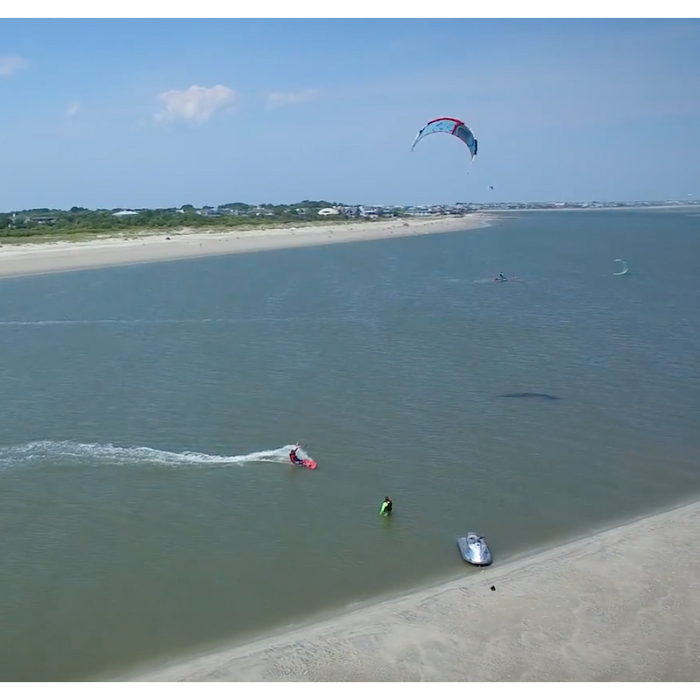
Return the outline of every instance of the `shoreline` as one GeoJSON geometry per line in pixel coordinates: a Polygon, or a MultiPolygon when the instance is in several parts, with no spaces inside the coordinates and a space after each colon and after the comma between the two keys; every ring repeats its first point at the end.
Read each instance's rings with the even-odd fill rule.
{"type": "Polygon", "coordinates": [[[203,655],[115,678],[124,681],[529,681],[700,681],[700,578],[696,562],[700,556],[700,501],[653,514],[546,550],[527,553],[517,559],[483,570],[483,575],[462,578],[341,613],[332,618],[203,655]],[[648,552],[658,553],[661,560],[651,562],[648,552]]]}
{"type": "Polygon", "coordinates": [[[526,207],[518,208],[497,208],[478,210],[477,213],[492,213],[496,214],[511,213],[519,213],[560,212],[605,212],[618,211],[622,212],[629,211],[635,212],[644,211],[672,211],[690,209],[700,209],[700,204],[694,204],[679,204],[636,206],[625,206],[617,207],[613,206],[587,207],[575,207],[571,206],[557,207],[530,208],[526,207]]]}
{"type": "Polygon", "coordinates": [[[85,241],[27,242],[0,245],[0,278],[4,278],[188,259],[261,251],[395,238],[462,231],[482,228],[498,218],[493,215],[479,213],[460,217],[439,217],[408,221],[346,222],[319,226],[266,228],[247,230],[186,230],[178,232],[137,232],[85,241]]]}
{"type": "Polygon", "coordinates": [[[693,208],[700,209],[700,205],[659,205],[643,207],[550,208],[546,209],[497,209],[481,210],[461,216],[411,217],[375,221],[353,220],[308,225],[246,228],[230,228],[123,231],[99,234],[85,240],[21,241],[3,242],[0,237],[0,278],[8,278],[179,260],[301,247],[408,237],[478,229],[499,221],[530,213],[548,212],[672,210],[693,208]]]}

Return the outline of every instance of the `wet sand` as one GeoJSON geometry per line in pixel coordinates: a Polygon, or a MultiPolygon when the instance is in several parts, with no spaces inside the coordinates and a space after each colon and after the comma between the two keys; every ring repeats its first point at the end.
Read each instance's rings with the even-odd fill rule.
{"type": "Polygon", "coordinates": [[[352,612],[329,621],[122,680],[182,681],[700,681],[700,502],[603,532],[594,536],[484,571],[452,583],[352,612]]]}
{"type": "Polygon", "coordinates": [[[447,217],[419,219],[408,221],[357,221],[319,226],[258,229],[245,231],[233,229],[226,231],[210,230],[152,233],[129,233],[122,236],[82,242],[69,242],[3,244],[0,248],[0,277],[6,277],[162,261],[267,250],[431,234],[479,228],[493,215],[472,214],[462,217],[447,217]]]}

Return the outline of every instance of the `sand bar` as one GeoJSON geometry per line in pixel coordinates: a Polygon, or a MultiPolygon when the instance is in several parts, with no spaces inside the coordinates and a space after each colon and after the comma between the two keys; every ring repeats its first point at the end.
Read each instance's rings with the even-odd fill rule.
{"type": "Polygon", "coordinates": [[[471,229],[483,226],[491,216],[483,214],[473,214],[462,217],[441,217],[421,219],[365,222],[361,221],[317,226],[274,228],[248,230],[232,229],[227,230],[169,231],[149,235],[134,233],[84,242],[66,242],[3,244],[0,248],[0,277],[7,277],[94,268],[277,249],[402,237],[471,229]]]}
{"type": "Polygon", "coordinates": [[[695,503],[501,566],[494,565],[488,572],[352,612],[322,623],[124,680],[157,681],[699,681],[700,671],[700,503],[695,503]]]}

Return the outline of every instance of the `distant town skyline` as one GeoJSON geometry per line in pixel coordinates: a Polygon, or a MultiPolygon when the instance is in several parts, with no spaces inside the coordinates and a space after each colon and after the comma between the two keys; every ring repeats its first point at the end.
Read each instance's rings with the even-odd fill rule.
{"type": "Polygon", "coordinates": [[[700,197],[700,20],[300,20],[8,20],[0,24],[0,210],[61,209],[172,208],[175,201],[199,206],[232,200],[295,202],[312,193],[329,202],[399,202],[409,205],[462,202],[486,205],[497,203],[694,200],[700,197]],[[442,116],[461,118],[476,132],[480,150],[473,164],[463,143],[444,134],[427,137],[411,152],[414,135],[429,119],[442,116]]]}
{"type": "Polygon", "coordinates": [[[140,213],[160,211],[178,213],[192,212],[204,215],[221,214],[239,216],[276,209],[304,213],[316,213],[322,216],[347,215],[352,211],[352,215],[361,216],[374,211],[415,213],[421,211],[456,213],[480,209],[516,208],[529,209],[553,209],[571,207],[584,209],[589,208],[684,206],[700,206],[700,199],[694,200],[561,201],[519,202],[462,202],[413,205],[392,203],[374,204],[352,204],[319,200],[303,200],[297,203],[247,203],[195,206],[190,204],[178,206],[152,208],[144,207],[131,208],[117,207],[92,209],[76,206],[66,209],[39,207],[29,209],[0,212],[0,215],[13,217],[25,212],[42,213],[58,212],[71,213],[107,212],[118,218],[134,216],[140,213]],[[297,208],[304,204],[304,209],[297,208]]]}

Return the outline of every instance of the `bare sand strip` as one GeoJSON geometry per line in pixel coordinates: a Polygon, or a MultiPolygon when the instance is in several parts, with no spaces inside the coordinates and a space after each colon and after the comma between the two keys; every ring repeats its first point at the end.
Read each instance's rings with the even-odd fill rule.
{"type": "Polygon", "coordinates": [[[462,217],[448,217],[417,219],[406,221],[351,222],[324,226],[292,227],[246,230],[165,232],[148,235],[131,234],[127,237],[115,237],[85,242],[68,242],[7,244],[0,246],[0,277],[6,277],[125,265],[276,249],[403,237],[473,229],[484,225],[489,216],[482,214],[473,214],[462,217]]]}
{"type": "Polygon", "coordinates": [[[700,502],[628,524],[558,548],[429,590],[346,614],[330,621],[128,679],[146,681],[700,681],[700,502]]]}

